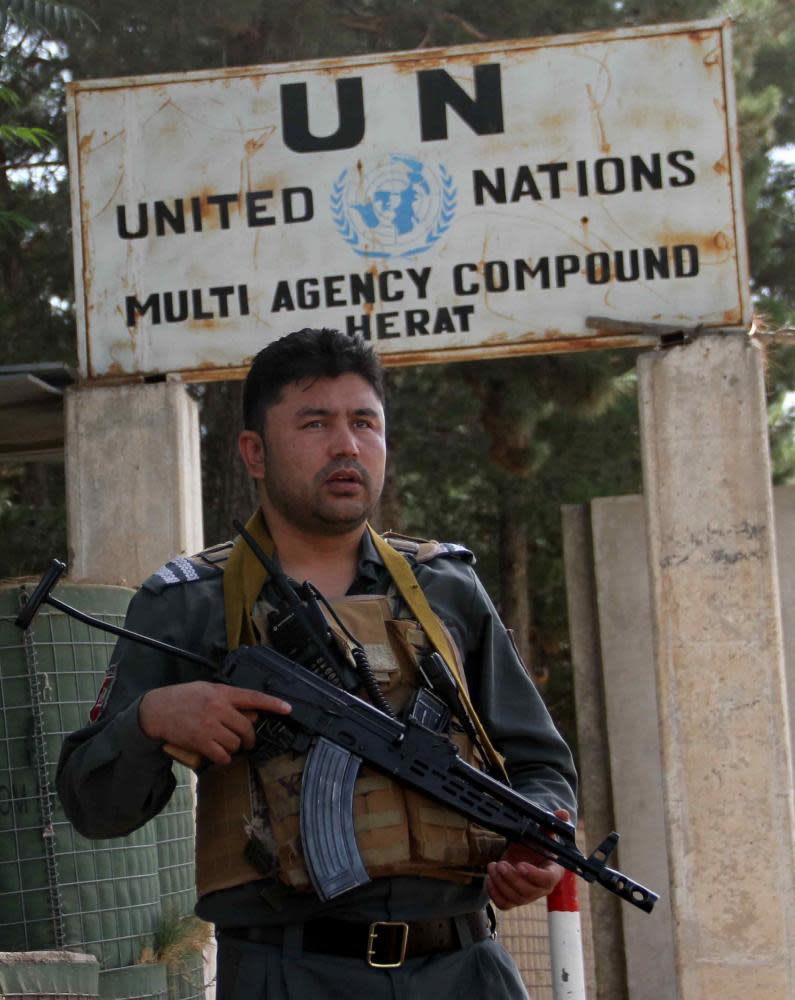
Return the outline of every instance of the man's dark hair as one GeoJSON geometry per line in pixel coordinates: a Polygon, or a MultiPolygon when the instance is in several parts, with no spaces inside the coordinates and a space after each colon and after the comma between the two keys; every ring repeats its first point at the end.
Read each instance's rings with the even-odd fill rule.
{"type": "Polygon", "coordinates": [[[358,335],[352,336],[333,329],[305,328],[289,334],[270,344],[256,355],[245,380],[243,398],[244,428],[262,433],[266,410],[278,401],[285,386],[303,380],[354,374],[362,376],[370,385],[383,405],[385,398],[382,366],[375,351],[358,335]]]}

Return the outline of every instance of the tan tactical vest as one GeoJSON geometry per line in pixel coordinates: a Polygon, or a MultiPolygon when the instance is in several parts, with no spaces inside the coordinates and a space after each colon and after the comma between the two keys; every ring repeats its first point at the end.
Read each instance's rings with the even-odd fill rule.
{"type": "MultiPolygon", "coordinates": [[[[311,889],[302,854],[299,827],[300,785],[305,756],[286,753],[254,769],[245,757],[236,757],[229,766],[210,766],[199,776],[196,847],[196,875],[198,896],[272,875],[299,891],[311,889]]],[[[354,823],[357,843],[367,871],[373,877],[411,875],[466,882],[502,853],[505,841],[449,810],[363,765],[357,778],[354,802],[354,823]]],[[[393,618],[389,597],[368,595],[349,597],[334,603],[334,609],[353,635],[365,646],[370,664],[387,700],[399,714],[418,685],[417,657],[429,648],[425,633],[415,620],[393,618]]],[[[470,741],[462,734],[454,734],[463,758],[471,762],[476,758],[470,741]]],[[[266,634],[263,620],[267,607],[257,604],[253,617],[261,635],[266,634]]]]}

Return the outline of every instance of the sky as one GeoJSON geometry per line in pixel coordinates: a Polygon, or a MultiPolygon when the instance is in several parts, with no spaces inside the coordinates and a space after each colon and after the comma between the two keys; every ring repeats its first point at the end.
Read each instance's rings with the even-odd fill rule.
{"type": "Polygon", "coordinates": [[[773,157],[780,162],[795,166],[795,144],[790,144],[786,146],[779,147],[772,152],[773,157]]]}

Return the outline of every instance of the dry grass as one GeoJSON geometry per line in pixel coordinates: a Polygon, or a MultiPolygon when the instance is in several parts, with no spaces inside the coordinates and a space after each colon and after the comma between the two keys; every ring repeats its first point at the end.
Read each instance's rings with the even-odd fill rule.
{"type": "Polygon", "coordinates": [[[187,957],[201,953],[210,941],[212,931],[211,925],[192,915],[180,916],[172,911],[165,911],[155,931],[152,946],[144,948],[139,959],[139,964],[164,963],[171,972],[177,972],[187,957]]]}

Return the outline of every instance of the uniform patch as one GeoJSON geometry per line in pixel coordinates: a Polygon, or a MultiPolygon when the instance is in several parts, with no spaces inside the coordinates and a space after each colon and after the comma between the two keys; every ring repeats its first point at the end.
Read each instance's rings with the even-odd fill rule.
{"type": "Polygon", "coordinates": [[[96,701],[89,714],[89,720],[92,724],[98,722],[105,709],[115,682],[117,670],[114,663],[108,669],[98,693],[96,701]]]}
{"type": "Polygon", "coordinates": [[[372,670],[379,676],[379,680],[388,680],[389,675],[397,669],[390,647],[386,644],[374,643],[365,643],[364,646],[367,657],[372,670]]]}

